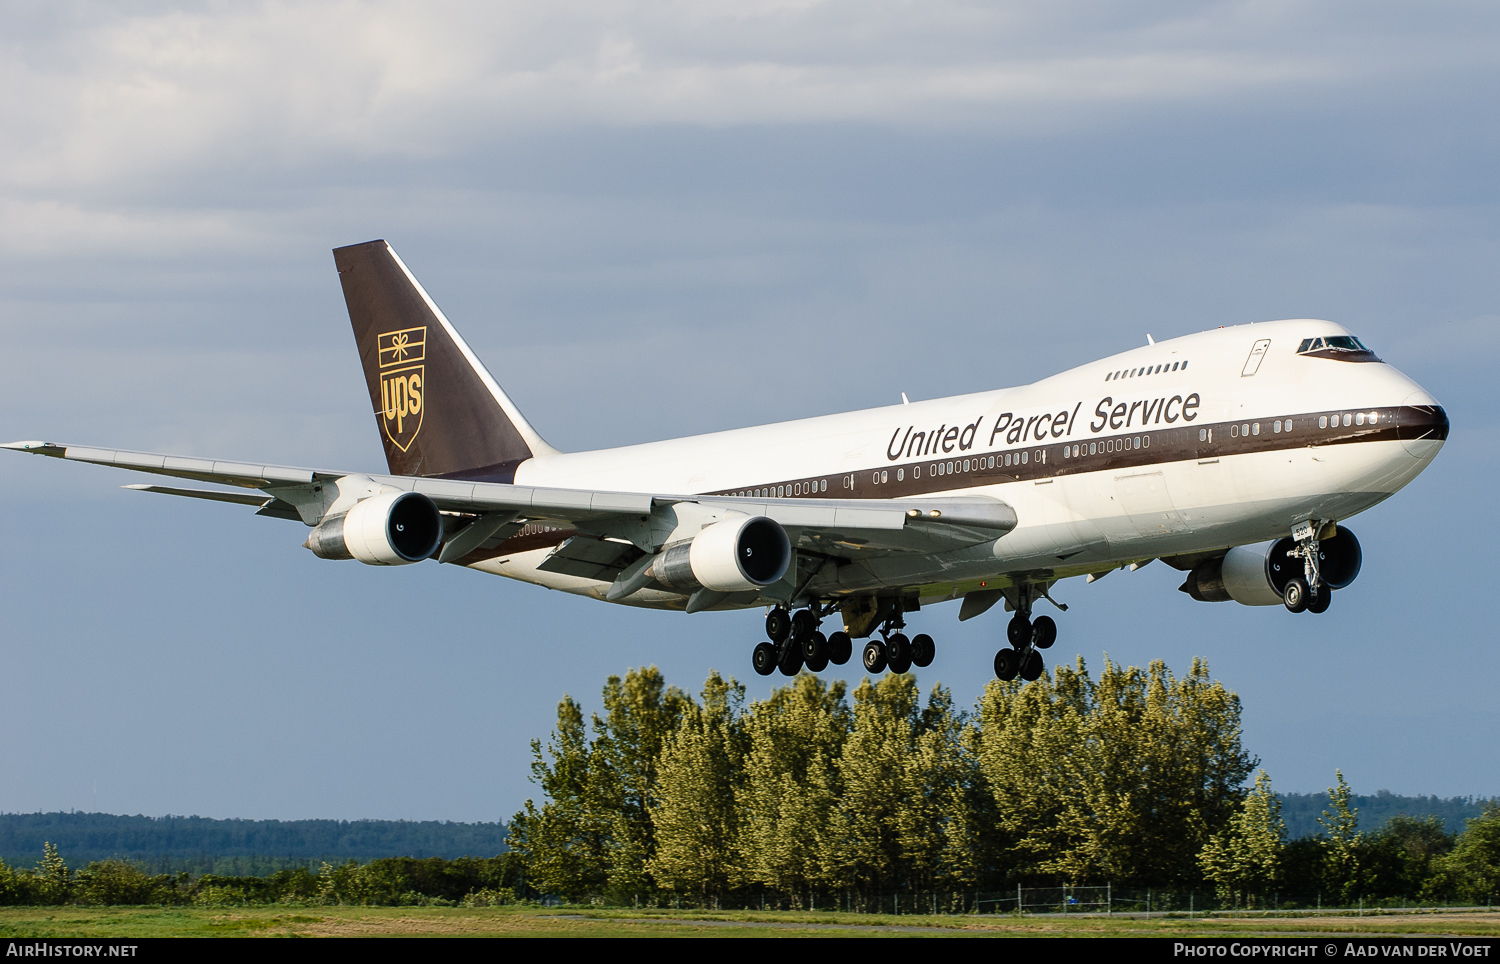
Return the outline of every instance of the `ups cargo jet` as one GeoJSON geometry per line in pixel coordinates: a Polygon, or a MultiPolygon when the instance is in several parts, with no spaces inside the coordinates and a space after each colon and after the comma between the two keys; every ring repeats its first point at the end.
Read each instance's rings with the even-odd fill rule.
{"type": "Polygon", "coordinates": [[[303,544],[320,558],[399,566],[434,559],[614,603],[689,612],[767,607],[766,640],[752,649],[756,672],[793,674],[846,662],[859,638],[868,672],[927,666],[935,656],[933,638],[902,633],[912,613],[956,599],[960,621],[980,615],[1002,600],[1013,614],[993,668],[1000,679],[1037,679],[1058,629],[1052,617],[1032,613],[1058,580],[1161,561],[1187,574],[1181,589],[1194,598],[1322,613],[1361,569],[1360,543],[1340,522],[1380,502],[1417,477],[1444,444],[1449,419],[1433,397],[1337,324],[1293,319],[1219,329],[1150,344],[1024,386],[599,451],[562,454],[540,438],[386,241],[374,241],[333,251],[390,474],[265,465],[40,442],[9,443],[15,450],[235,487],[234,491],[137,484],[127,488],[255,506],[259,515],[300,521],[311,530],[303,544]],[[843,628],[824,636],[819,625],[837,612],[843,628]]]}

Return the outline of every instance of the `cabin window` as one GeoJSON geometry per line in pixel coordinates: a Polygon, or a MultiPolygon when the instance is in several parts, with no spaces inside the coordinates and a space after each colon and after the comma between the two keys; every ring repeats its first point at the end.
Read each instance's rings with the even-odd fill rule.
{"type": "Polygon", "coordinates": [[[897,474],[897,480],[900,481],[904,480],[904,469],[898,469],[897,474]]]}
{"type": "Polygon", "coordinates": [[[1342,423],[1344,427],[1348,427],[1351,425],[1352,417],[1350,413],[1344,413],[1342,417],[1342,423]]]}
{"type": "Polygon", "coordinates": [[[1355,413],[1355,425],[1363,425],[1365,421],[1365,416],[1363,412],[1355,413]]]}
{"type": "Polygon", "coordinates": [[[1207,440],[1207,432],[1206,428],[1200,428],[1199,433],[1199,438],[1200,442],[1207,440]]]}
{"type": "Polygon", "coordinates": [[[1022,452],[1021,455],[1022,462],[1023,464],[1027,463],[1028,459],[1028,452],[1022,452]]]}
{"type": "Polygon", "coordinates": [[[1238,426],[1236,425],[1231,425],[1231,437],[1237,437],[1239,433],[1238,426]]]}
{"type": "Polygon", "coordinates": [[[1321,429],[1326,429],[1328,426],[1328,420],[1327,416],[1320,416],[1318,422],[1318,427],[1321,429]]]}
{"type": "Polygon", "coordinates": [[[1259,435],[1260,427],[1259,423],[1254,423],[1251,428],[1251,435],[1259,435]]]}

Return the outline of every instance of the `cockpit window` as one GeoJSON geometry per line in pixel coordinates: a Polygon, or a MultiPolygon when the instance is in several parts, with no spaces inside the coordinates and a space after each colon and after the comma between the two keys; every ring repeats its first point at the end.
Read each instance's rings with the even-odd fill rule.
{"type": "Polygon", "coordinates": [[[1305,338],[1296,350],[1299,355],[1353,362],[1377,362],[1381,360],[1356,337],[1345,335],[1305,338]]]}

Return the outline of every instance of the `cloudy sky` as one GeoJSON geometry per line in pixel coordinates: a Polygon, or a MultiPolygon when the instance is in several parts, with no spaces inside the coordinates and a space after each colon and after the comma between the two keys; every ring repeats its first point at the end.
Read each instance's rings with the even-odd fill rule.
{"type": "MultiPolygon", "coordinates": [[[[1189,600],[1163,565],[1053,592],[1071,605],[1051,657],[1186,667],[1197,654],[1245,701],[1246,740],[1283,791],[1322,790],[1340,767],[1359,791],[1500,795],[1494,486],[1500,271],[1500,10],[1487,3],[1282,2],[734,2],[24,4],[0,12],[0,327],[8,347],[0,436],[367,470],[383,466],[329,248],[387,237],[546,437],[570,451],[1017,384],[1156,338],[1277,317],[1326,317],[1348,326],[1446,402],[1455,431],[1433,468],[1394,498],[1350,523],[1366,547],[1365,573],[1321,619],[1189,600]]],[[[714,668],[745,679],[754,698],[774,685],[749,671],[758,615],[637,613],[433,564],[388,571],[313,558],[300,527],[229,507],[122,491],[127,474],[1,453],[0,811],[80,809],[248,817],[506,819],[535,788],[526,781],[530,739],[547,735],[564,692],[595,706],[604,676],[651,663],[691,690],[714,668]]],[[[920,616],[940,655],[920,677],[970,704],[982,690],[1004,618],[964,622],[942,606],[920,616]]]]}

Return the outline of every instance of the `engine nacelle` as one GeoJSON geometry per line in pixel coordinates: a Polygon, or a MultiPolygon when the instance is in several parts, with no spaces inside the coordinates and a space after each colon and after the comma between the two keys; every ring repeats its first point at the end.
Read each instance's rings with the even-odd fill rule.
{"type": "MultiPolygon", "coordinates": [[[[1303,561],[1288,556],[1287,552],[1296,545],[1292,538],[1284,537],[1275,541],[1232,548],[1224,556],[1203,562],[1193,569],[1180,589],[1200,601],[1235,601],[1245,605],[1258,606],[1282,604],[1286,584],[1291,578],[1304,574],[1303,561]]],[[[1354,533],[1338,525],[1333,536],[1319,541],[1319,570],[1323,581],[1333,590],[1345,588],[1355,580],[1362,566],[1362,551],[1354,533]]]]}
{"type": "Polygon", "coordinates": [[[738,592],[762,588],[781,580],[791,563],[791,546],[784,529],[771,518],[757,516],[727,519],[705,527],[692,540],[669,547],[652,563],[651,577],[666,588],[688,592],[703,588],[721,592],[738,592]]]}
{"type": "Polygon", "coordinates": [[[403,565],[417,562],[430,557],[440,545],[444,531],[440,511],[429,497],[415,492],[396,492],[371,497],[358,502],[345,514],[325,520],[313,529],[304,545],[320,558],[335,559],[354,559],[370,565],[403,565]]]}

